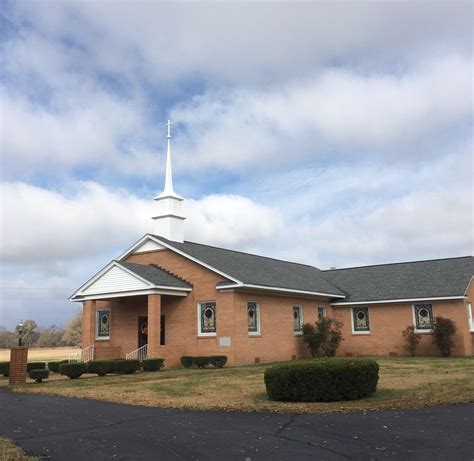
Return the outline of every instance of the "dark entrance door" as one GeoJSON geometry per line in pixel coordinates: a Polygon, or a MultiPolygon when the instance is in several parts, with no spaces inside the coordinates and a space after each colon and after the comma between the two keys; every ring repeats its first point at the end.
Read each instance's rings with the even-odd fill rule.
{"type": "Polygon", "coordinates": [[[147,341],[148,335],[148,317],[146,316],[139,316],[138,319],[138,346],[139,348],[147,344],[148,340],[147,341]]]}

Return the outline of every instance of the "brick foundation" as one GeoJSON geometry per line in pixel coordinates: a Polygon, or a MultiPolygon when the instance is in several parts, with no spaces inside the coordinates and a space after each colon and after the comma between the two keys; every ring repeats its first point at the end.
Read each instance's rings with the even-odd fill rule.
{"type": "Polygon", "coordinates": [[[10,360],[9,385],[20,384],[26,383],[27,369],[28,347],[11,347],[10,360]]]}

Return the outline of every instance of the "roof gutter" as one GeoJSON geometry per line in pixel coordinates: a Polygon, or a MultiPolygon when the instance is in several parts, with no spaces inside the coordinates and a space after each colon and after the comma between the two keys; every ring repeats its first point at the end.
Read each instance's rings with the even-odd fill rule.
{"type": "Polygon", "coordinates": [[[366,304],[379,304],[394,303],[409,302],[432,301],[452,300],[456,300],[465,299],[467,296],[448,296],[446,297],[438,297],[418,298],[396,299],[391,299],[371,301],[337,302],[331,303],[332,306],[359,305],[366,304]]]}

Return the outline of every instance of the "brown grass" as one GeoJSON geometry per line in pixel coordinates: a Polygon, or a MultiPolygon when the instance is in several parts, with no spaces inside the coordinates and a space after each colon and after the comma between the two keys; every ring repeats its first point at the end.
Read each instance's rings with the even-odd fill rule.
{"type": "Polygon", "coordinates": [[[157,373],[141,373],[133,375],[98,377],[87,375],[77,380],[57,380],[41,384],[29,384],[15,387],[15,391],[87,398],[145,406],[204,409],[287,412],[333,412],[359,410],[375,410],[395,408],[411,408],[474,401],[474,357],[446,358],[375,358],[380,366],[380,379],[377,392],[372,396],[363,400],[328,403],[289,403],[268,401],[262,375],[269,364],[235,367],[220,369],[163,370],[157,373]]]}
{"type": "Polygon", "coordinates": [[[23,450],[16,445],[10,440],[2,437],[0,437],[0,460],[5,461],[31,461],[39,459],[25,454],[23,450]]]}
{"type": "MultiPolygon", "coordinates": [[[[79,352],[80,350],[79,348],[71,347],[55,347],[53,348],[30,348],[28,351],[28,361],[49,361],[67,359],[69,354],[79,352]]],[[[10,360],[10,349],[0,349],[0,362],[10,360]]]]}

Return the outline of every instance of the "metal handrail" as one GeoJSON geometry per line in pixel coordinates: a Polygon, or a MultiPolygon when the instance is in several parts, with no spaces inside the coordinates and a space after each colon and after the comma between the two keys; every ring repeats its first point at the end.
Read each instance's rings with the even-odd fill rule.
{"type": "Polygon", "coordinates": [[[137,349],[126,354],[126,359],[129,360],[138,360],[142,361],[142,360],[147,358],[148,352],[147,348],[147,344],[145,344],[145,345],[137,349]]]}

